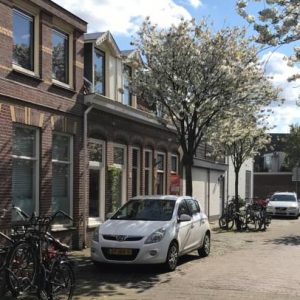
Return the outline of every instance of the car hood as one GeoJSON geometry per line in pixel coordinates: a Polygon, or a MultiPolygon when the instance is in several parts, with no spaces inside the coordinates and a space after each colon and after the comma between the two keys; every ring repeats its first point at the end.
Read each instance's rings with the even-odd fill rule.
{"type": "Polygon", "coordinates": [[[168,227],[172,221],[142,221],[136,220],[138,221],[126,220],[113,220],[109,219],[100,226],[99,232],[100,234],[115,235],[123,235],[140,236],[144,236],[149,235],[158,229],[164,227],[168,227]]]}
{"type": "Polygon", "coordinates": [[[268,204],[269,207],[298,207],[298,202],[294,202],[282,201],[269,201],[268,204]]]}

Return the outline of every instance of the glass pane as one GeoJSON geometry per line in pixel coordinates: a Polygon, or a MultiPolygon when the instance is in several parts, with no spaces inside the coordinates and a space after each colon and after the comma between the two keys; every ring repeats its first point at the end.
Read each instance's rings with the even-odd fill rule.
{"type": "Polygon", "coordinates": [[[109,171],[109,186],[111,193],[111,205],[112,203],[111,211],[115,211],[121,206],[122,200],[122,177],[123,173],[121,169],[113,169],[109,171]]]}
{"type": "Polygon", "coordinates": [[[158,173],[157,176],[157,194],[161,195],[164,194],[164,174],[162,173],[158,173]]]}
{"type": "Polygon", "coordinates": [[[151,153],[147,151],[146,153],[145,151],[145,168],[150,168],[151,164],[151,153]]]}
{"type": "Polygon", "coordinates": [[[104,57],[103,53],[99,52],[100,51],[95,51],[94,59],[95,85],[95,92],[100,94],[104,94],[104,81],[105,83],[104,74],[104,57]]]}
{"type": "Polygon", "coordinates": [[[120,147],[114,147],[114,163],[117,164],[123,165],[124,163],[124,149],[120,147]]]}
{"type": "Polygon", "coordinates": [[[164,168],[164,155],[158,154],[157,157],[157,168],[158,170],[162,170],[163,172],[164,168]]]}
{"type": "Polygon", "coordinates": [[[138,167],[138,152],[140,152],[136,149],[133,149],[132,152],[132,166],[134,167],[138,167]]]}
{"type": "Polygon", "coordinates": [[[100,175],[99,170],[92,170],[91,168],[89,175],[89,216],[92,217],[99,217],[99,200],[100,194],[99,196],[100,186],[100,175]]]}
{"type": "Polygon", "coordinates": [[[88,142],[89,156],[89,160],[91,161],[102,162],[102,145],[98,143],[90,142],[88,142]]]}
{"type": "Polygon", "coordinates": [[[52,208],[53,212],[57,211],[58,210],[62,210],[68,214],[70,214],[69,188],[70,178],[69,170],[69,166],[64,164],[53,163],[52,178],[52,208]]]}
{"type": "Polygon", "coordinates": [[[127,105],[131,105],[131,94],[129,88],[129,80],[131,76],[131,68],[129,66],[125,65],[124,68],[124,72],[123,77],[124,75],[123,90],[124,90],[123,97],[123,104],[127,105]]]}
{"type": "Polygon", "coordinates": [[[12,201],[14,205],[19,207],[27,213],[32,214],[35,210],[35,197],[34,193],[35,189],[35,162],[33,161],[21,159],[13,159],[12,170],[12,201]]]}
{"type": "Polygon", "coordinates": [[[136,168],[132,170],[132,197],[136,196],[138,193],[138,171],[136,168]]]}
{"type": "Polygon", "coordinates": [[[52,56],[52,77],[55,79],[64,83],[68,82],[68,48],[68,42],[69,40],[68,35],[62,33],[55,30],[53,30],[52,33],[52,47],[53,51],[52,56]]]}
{"type": "Polygon", "coordinates": [[[70,137],[68,136],[56,134],[53,135],[53,140],[52,159],[58,160],[61,161],[69,161],[70,159],[70,137]]]}
{"type": "Polygon", "coordinates": [[[33,17],[26,14],[17,10],[13,10],[13,63],[18,65],[29,70],[33,70],[33,17]]]}
{"type": "Polygon", "coordinates": [[[176,173],[177,171],[177,158],[176,156],[172,156],[171,159],[171,171],[176,173]]]}
{"type": "Polygon", "coordinates": [[[149,195],[149,170],[145,170],[145,195],[149,195]]]}
{"type": "Polygon", "coordinates": [[[13,155],[21,156],[34,157],[35,157],[36,153],[35,144],[36,146],[36,130],[34,129],[23,127],[14,126],[13,131],[12,151],[13,155]]]}

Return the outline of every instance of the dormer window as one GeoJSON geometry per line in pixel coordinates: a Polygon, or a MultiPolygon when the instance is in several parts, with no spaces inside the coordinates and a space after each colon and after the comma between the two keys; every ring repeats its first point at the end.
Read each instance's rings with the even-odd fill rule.
{"type": "Polygon", "coordinates": [[[95,91],[96,93],[104,95],[105,93],[105,53],[97,49],[95,49],[94,54],[94,85],[95,91]]]}
{"type": "Polygon", "coordinates": [[[132,75],[132,71],[130,66],[126,65],[124,65],[123,80],[123,104],[131,106],[132,104],[132,96],[129,89],[129,85],[130,79],[132,75]]]}
{"type": "Polygon", "coordinates": [[[34,29],[34,18],[30,15],[18,9],[14,9],[13,12],[13,64],[21,67],[27,70],[34,71],[34,35],[33,31],[34,29]]]}

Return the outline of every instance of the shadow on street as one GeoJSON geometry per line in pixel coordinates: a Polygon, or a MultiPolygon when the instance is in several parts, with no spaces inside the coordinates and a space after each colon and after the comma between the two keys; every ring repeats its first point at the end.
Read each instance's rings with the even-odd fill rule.
{"type": "Polygon", "coordinates": [[[265,243],[266,244],[270,243],[278,245],[287,245],[296,246],[300,246],[300,235],[294,236],[296,235],[293,235],[289,236],[285,236],[275,239],[266,240],[265,243]]]}

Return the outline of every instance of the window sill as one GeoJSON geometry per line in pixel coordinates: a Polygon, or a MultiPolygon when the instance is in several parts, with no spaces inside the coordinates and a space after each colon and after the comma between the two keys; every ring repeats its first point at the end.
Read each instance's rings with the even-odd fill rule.
{"type": "Polygon", "coordinates": [[[102,224],[103,223],[100,219],[90,218],[88,220],[87,228],[94,228],[102,224]]]}
{"type": "Polygon", "coordinates": [[[28,70],[16,65],[13,65],[12,67],[12,71],[16,73],[21,74],[27,76],[36,80],[43,81],[43,80],[32,71],[28,70]]]}
{"type": "Polygon", "coordinates": [[[66,90],[70,92],[75,93],[75,91],[70,85],[66,84],[63,83],[54,79],[52,79],[52,86],[66,90]]]}
{"type": "Polygon", "coordinates": [[[75,230],[76,228],[74,226],[66,224],[65,225],[61,224],[55,224],[57,225],[52,225],[51,227],[51,231],[54,232],[67,231],[71,230],[75,230]]]}

